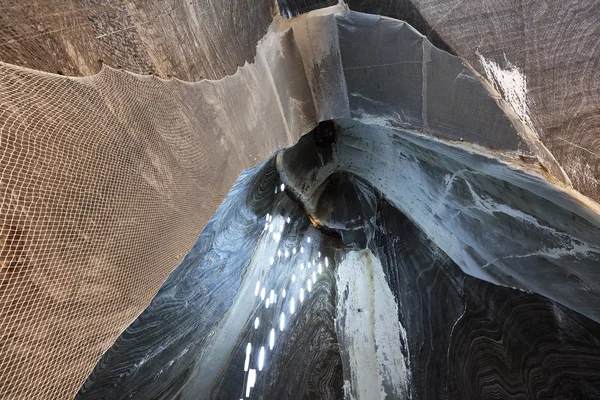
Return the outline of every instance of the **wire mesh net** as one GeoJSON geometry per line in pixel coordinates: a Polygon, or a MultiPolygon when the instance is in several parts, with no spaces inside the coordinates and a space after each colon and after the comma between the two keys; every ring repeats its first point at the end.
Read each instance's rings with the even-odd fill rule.
{"type": "MultiPolygon", "coordinates": [[[[236,144],[234,128],[219,122],[232,118],[210,98],[217,90],[212,82],[189,83],[138,76],[106,68],[100,74],[84,78],[68,78],[0,64],[0,313],[0,397],[10,399],[72,398],[101,355],[148,303],[170,271],[180,262],[241,171],[267,155],[260,152],[281,144],[270,134],[271,147],[256,139],[236,144]]],[[[254,123],[255,129],[265,129],[260,123],[254,123]]]]}

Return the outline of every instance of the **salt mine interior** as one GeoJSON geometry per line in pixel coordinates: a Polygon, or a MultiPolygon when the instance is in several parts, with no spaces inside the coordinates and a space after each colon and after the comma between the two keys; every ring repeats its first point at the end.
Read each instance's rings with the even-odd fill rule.
{"type": "Polygon", "coordinates": [[[600,4],[595,0],[449,0],[158,0],[0,0],[0,399],[340,399],[365,400],[388,399],[600,399],[600,31],[600,4]]]}

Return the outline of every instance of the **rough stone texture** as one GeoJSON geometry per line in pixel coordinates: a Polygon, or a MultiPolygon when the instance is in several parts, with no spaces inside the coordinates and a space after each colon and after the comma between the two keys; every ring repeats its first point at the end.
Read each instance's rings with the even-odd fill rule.
{"type": "Polygon", "coordinates": [[[436,31],[455,51],[457,55],[465,58],[483,74],[483,69],[479,61],[478,52],[486,59],[495,60],[501,68],[509,68],[511,64],[518,68],[526,78],[527,94],[531,112],[531,118],[543,141],[571,177],[575,188],[595,199],[600,198],[600,81],[598,73],[600,66],[600,3],[594,0],[584,0],[573,2],[555,1],[498,2],[490,0],[482,1],[460,1],[442,2],[427,0],[416,0],[415,4],[436,31]]]}
{"type": "MultiPolygon", "coordinates": [[[[99,355],[142,308],[212,214],[241,170],[256,164],[277,148],[294,143],[314,119],[350,115],[345,82],[331,72],[340,72],[340,49],[327,53],[337,44],[330,34],[338,32],[331,15],[324,15],[277,32],[268,38],[282,50],[263,53],[256,66],[249,66],[230,79],[193,85],[136,76],[106,68],[99,75],[80,80],[50,75],[3,64],[0,84],[2,155],[3,224],[2,229],[2,342],[3,365],[0,392],[14,398],[58,397],[74,392],[99,355]],[[320,57],[304,57],[317,48],[320,57]],[[70,293],[73,281],[84,282],[70,293]],[[51,367],[66,362],[65,370],[51,367]],[[148,202],[153,212],[139,206],[148,202]],[[276,67],[266,72],[265,64],[276,67]],[[328,34],[310,36],[315,31],[328,34]]],[[[197,81],[203,77],[220,78],[253,57],[256,40],[265,32],[271,7],[257,8],[198,3],[136,3],[75,3],[26,6],[8,3],[2,17],[7,39],[0,42],[1,60],[63,74],[94,74],[100,67],[100,56],[105,64],[138,72],[197,81]]],[[[522,185],[516,188],[486,181],[463,202],[440,205],[432,211],[446,224],[444,236],[439,224],[426,226],[426,233],[469,273],[505,284],[537,283],[536,278],[553,275],[558,287],[541,284],[532,288],[597,320],[597,281],[593,262],[598,253],[594,228],[581,221],[592,211],[572,207],[572,193],[560,193],[562,203],[529,211],[529,202],[517,203],[520,196],[530,198],[529,190],[539,189],[540,175],[532,178],[522,171],[522,185]],[[547,248],[521,247],[530,234],[553,226],[555,214],[545,212],[558,209],[568,235],[554,235],[547,248]],[[462,247],[448,244],[462,226],[487,238],[484,244],[473,240],[462,254],[462,247]],[[497,234],[514,249],[488,252],[487,243],[498,244],[497,234]],[[505,221],[502,230],[492,231],[471,221],[485,220],[490,224],[505,221]],[[487,201],[494,196],[519,207],[508,209],[487,201]],[[544,226],[523,214],[524,210],[543,219],[544,226]],[[524,217],[527,223],[513,224],[515,217],[524,217]],[[580,290],[573,297],[569,287],[580,290]],[[561,265],[551,267],[558,256],[561,265]],[[530,262],[543,268],[528,268],[530,262]]],[[[417,197],[418,185],[398,194],[398,206],[408,207],[408,215],[424,224],[434,202],[426,195],[453,196],[458,199],[480,181],[470,167],[465,171],[452,169],[453,177],[432,174],[433,190],[417,197]]],[[[509,21],[489,33],[453,17],[451,8],[434,24],[426,25],[429,14],[417,6],[423,18],[421,29],[450,30],[463,24],[465,41],[482,40],[479,35],[491,34],[497,44],[507,40],[493,36],[504,29],[513,28],[510,45],[518,48],[519,25],[514,28],[510,10],[491,13],[477,24],[494,23],[504,12],[509,21]]],[[[334,359],[336,344],[331,335],[330,295],[323,297],[325,316],[311,338],[327,338],[334,359]]],[[[369,73],[378,84],[383,73],[403,71],[396,59],[394,68],[376,63],[349,65],[355,72],[369,73]]],[[[581,181],[594,188],[593,165],[565,155],[579,165],[580,174],[571,174],[576,185],[581,181]]],[[[539,51],[530,44],[528,62],[543,72],[546,63],[535,59],[556,53],[539,51]]],[[[507,142],[490,132],[492,147],[514,149],[515,141],[507,142]]],[[[534,127],[542,126],[537,101],[530,105],[534,127]]],[[[582,110],[596,84],[593,78],[583,92],[582,110]]],[[[108,378],[129,379],[128,372],[140,366],[131,366],[108,378]]],[[[337,370],[339,362],[323,363],[315,352],[314,363],[337,370]]],[[[383,155],[395,148],[384,141],[375,154],[383,155]]],[[[374,186],[388,171],[380,171],[369,177],[374,186]]],[[[491,48],[481,54],[504,65],[491,48]]],[[[557,188],[544,186],[540,194],[557,195],[557,188]]],[[[595,152],[572,141],[587,158],[595,152]]],[[[422,159],[427,163],[444,159],[430,154],[422,159]]],[[[339,373],[323,372],[337,385],[339,373]]],[[[594,8],[576,14],[594,18],[594,8]]],[[[415,175],[395,175],[415,184],[415,175]]],[[[449,78],[465,77],[460,67],[449,78]]],[[[536,43],[544,49],[545,38],[540,33],[536,43]]],[[[327,395],[335,396],[340,386],[332,386],[327,395]]],[[[187,351],[184,346],[166,365],[187,351]]],[[[460,139],[457,130],[445,138],[460,139]]],[[[485,113],[500,112],[490,104],[485,113]]],[[[584,130],[586,122],[571,124],[584,130]]],[[[480,98],[465,98],[480,105],[480,98]]],[[[564,67],[574,69],[569,58],[564,67]]],[[[456,3],[456,10],[470,3],[456,3]]],[[[395,28],[409,28],[393,21],[395,28]]],[[[358,73],[352,82],[360,84],[358,73]]]]}
{"type": "Polygon", "coordinates": [[[287,18],[291,18],[317,9],[335,5],[339,2],[335,0],[276,0],[278,4],[280,13],[283,16],[287,18]]]}
{"type": "Polygon", "coordinates": [[[128,1],[108,0],[66,0],[32,1],[6,0],[1,3],[0,22],[0,61],[44,71],[72,76],[86,76],[98,72],[103,64],[139,74],[153,74],[163,78],[175,77],[187,81],[197,81],[203,79],[217,79],[234,73],[238,67],[254,59],[256,42],[266,33],[276,8],[273,2],[248,0],[226,1],[195,0],[191,1],[165,0],[160,1],[144,0],[128,1]]]}

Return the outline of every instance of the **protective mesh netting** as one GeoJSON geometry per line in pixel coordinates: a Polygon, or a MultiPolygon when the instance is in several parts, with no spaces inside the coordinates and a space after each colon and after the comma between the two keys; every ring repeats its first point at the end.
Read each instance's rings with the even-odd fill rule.
{"type": "MultiPolygon", "coordinates": [[[[259,138],[235,140],[235,128],[221,122],[236,119],[215,100],[223,86],[211,82],[189,83],[138,76],[106,68],[98,75],[85,78],[68,78],[0,64],[0,290],[0,398],[46,399],[71,398],[101,355],[132,320],[143,310],[166,277],[186,253],[241,171],[286,142],[270,134],[270,147],[259,138]]],[[[250,89],[251,83],[230,82],[234,86],[250,89]]],[[[248,102],[250,96],[240,89],[240,101],[248,102]]],[[[254,121],[253,128],[264,131],[264,126],[254,121]]],[[[269,121],[267,111],[255,115],[269,121]]]]}

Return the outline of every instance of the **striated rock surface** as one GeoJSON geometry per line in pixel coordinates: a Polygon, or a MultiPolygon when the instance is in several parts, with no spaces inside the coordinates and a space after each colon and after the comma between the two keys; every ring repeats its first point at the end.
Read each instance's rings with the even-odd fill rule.
{"type": "MultiPolygon", "coordinates": [[[[451,48],[430,34],[433,43],[404,21],[353,12],[342,4],[287,20],[276,17],[256,49],[255,61],[222,80],[193,82],[145,77],[105,67],[96,75],[75,79],[2,63],[0,69],[0,137],[2,143],[0,191],[5,218],[1,229],[0,344],[4,361],[0,361],[0,395],[9,398],[57,398],[75,393],[81,399],[316,398],[378,399],[594,398],[599,397],[600,207],[578,191],[578,178],[543,136],[523,90],[526,81],[516,67],[505,68],[482,53],[479,66],[450,54],[451,48]]],[[[163,45],[150,49],[160,27],[198,47],[200,16],[195,6],[150,18],[131,3],[114,8],[140,22],[106,30],[88,45],[126,35],[120,46],[148,49],[148,58],[124,52],[133,72],[148,64],[194,80],[208,71],[216,79],[248,56],[246,43],[261,31],[266,8],[239,8],[256,12],[256,29],[229,47],[239,58],[215,55],[231,33],[202,42],[212,60],[198,67],[187,50],[163,45]],[[194,20],[194,24],[162,24],[172,14],[194,20]]],[[[76,63],[74,73],[95,72],[88,58],[72,55],[83,44],[66,41],[63,48],[76,63]]],[[[216,23],[229,14],[226,5],[208,9],[216,23]]],[[[21,37],[31,47],[36,34],[21,37]]],[[[63,34],[41,30],[46,39],[63,34]]],[[[17,15],[23,8],[11,7],[7,13],[17,15]]]]}

